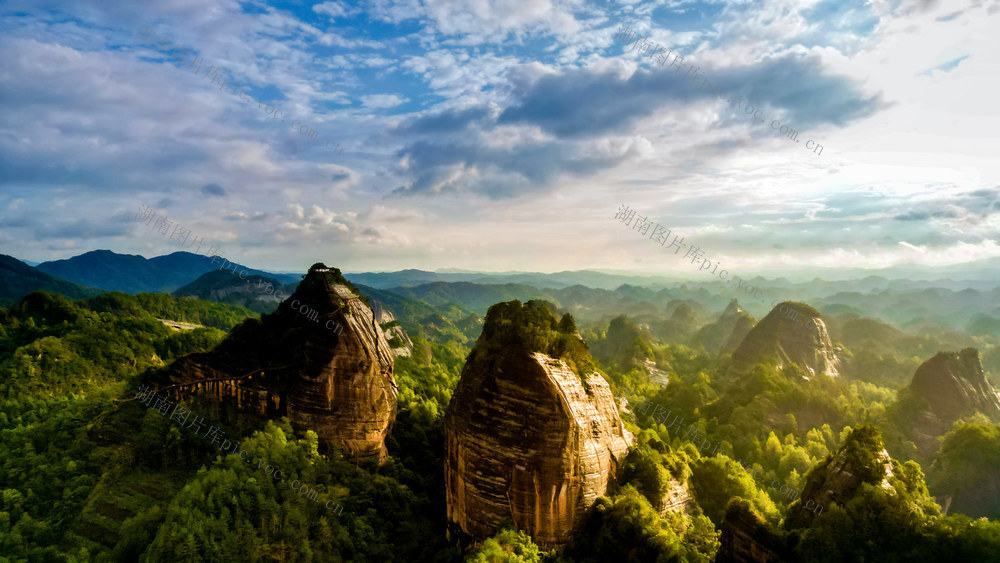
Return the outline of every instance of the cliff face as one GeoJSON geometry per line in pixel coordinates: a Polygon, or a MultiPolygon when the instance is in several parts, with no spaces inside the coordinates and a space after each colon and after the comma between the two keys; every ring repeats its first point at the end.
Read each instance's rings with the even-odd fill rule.
{"type": "Polygon", "coordinates": [[[967,348],[958,353],[950,353],[942,352],[925,362],[916,370],[910,387],[912,391],[928,402],[934,415],[949,423],[961,417],[978,411],[995,420],[1000,416],[1000,399],[997,392],[986,378],[978,350],[974,348],[967,348]]]}
{"type": "MultiPolygon", "coordinates": [[[[529,533],[539,545],[547,548],[565,544],[585,511],[607,489],[609,480],[615,478],[633,437],[623,428],[608,384],[598,372],[586,369],[582,378],[569,363],[580,365],[582,358],[558,358],[523,343],[495,345],[502,336],[489,334],[493,325],[501,325],[492,307],[482,335],[471,353],[445,417],[445,476],[448,518],[477,540],[490,536],[502,520],[511,519],[517,527],[529,533]]],[[[572,327],[572,338],[580,339],[572,327]]]]}
{"type": "Polygon", "coordinates": [[[399,324],[392,312],[385,308],[378,300],[371,299],[371,307],[376,319],[376,321],[383,330],[386,338],[389,342],[394,356],[411,356],[413,351],[413,344],[405,331],[399,324]]]}
{"type": "Polygon", "coordinates": [[[670,488],[664,497],[661,504],[658,508],[661,515],[665,515],[668,512],[677,512],[685,514],[689,514],[691,509],[695,504],[695,500],[691,494],[689,487],[683,482],[673,479],[670,483],[670,488]]]}
{"type": "Polygon", "coordinates": [[[784,302],[777,306],[751,330],[733,353],[730,373],[740,375],[748,372],[759,363],[767,361],[775,362],[779,367],[795,364],[811,375],[822,373],[837,378],[839,363],[825,325],[816,310],[802,303],[784,302]]]}
{"type": "Polygon", "coordinates": [[[336,271],[316,263],[291,296],[281,303],[275,313],[242,323],[212,352],[191,354],[177,360],[153,382],[177,399],[205,390],[243,411],[269,416],[287,416],[298,428],[315,430],[324,445],[337,445],[347,457],[385,459],[384,440],[395,417],[396,405],[396,388],[393,376],[393,354],[370,308],[336,271]]]}
{"type": "Polygon", "coordinates": [[[921,454],[928,457],[933,455],[937,449],[937,438],[947,432],[953,422],[962,417],[978,412],[984,414],[994,421],[1000,420],[1000,396],[986,378],[978,350],[974,348],[968,348],[958,352],[942,352],[925,362],[916,370],[908,392],[922,405],[927,405],[926,409],[916,413],[912,422],[911,435],[921,454]]]}
{"type": "Polygon", "coordinates": [[[716,555],[715,563],[780,563],[789,559],[779,557],[777,542],[773,540],[768,532],[766,523],[749,509],[738,506],[728,511],[721,527],[720,542],[720,547],[716,555]]]}

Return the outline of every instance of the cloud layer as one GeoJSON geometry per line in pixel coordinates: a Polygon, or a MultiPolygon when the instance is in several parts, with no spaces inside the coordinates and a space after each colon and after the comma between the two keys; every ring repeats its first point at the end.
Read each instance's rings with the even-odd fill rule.
{"type": "Polygon", "coordinates": [[[995,103],[998,0],[963,2],[818,0],[605,2],[574,0],[410,0],[330,1],[312,5],[173,0],[142,7],[124,0],[65,2],[15,0],[0,6],[0,100],[8,111],[0,113],[0,240],[4,253],[35,260],[62,258],[95,248],[153,255],[177,250],[133,221],[136,208],[147,204],[257,267],[294,271],[322,259],[349,270],[458,267],[494,270],[613,268],[673,272],[678,264],[618,228],[611,217],[622,202],[635,207],[730,263],[754,270],[844,264],[877,267],[903,263],[977,260],[998,254],[1000,164],[990,143],[1000,123],[995,103]],[[684,58],[678,73],[613,39],[623,25],[684,58]],[[135,37],[144,26],[190,50],[198,64],[178,63],[135,37]],[[223,80],[241,84],[246,98],[219,88],[223,80]],[[793,127],[799,137],[788,139],[768,123],[793,127]],[[322,150],[326,138],[343,146],[342,154],[322,150]],[[746,100],[767,119],[757,119],[736,100],[746,100]]]}

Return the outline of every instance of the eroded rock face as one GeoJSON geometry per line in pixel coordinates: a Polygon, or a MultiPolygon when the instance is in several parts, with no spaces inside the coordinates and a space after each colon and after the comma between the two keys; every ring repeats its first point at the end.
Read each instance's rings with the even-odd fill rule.
{"type": "Polygon", "coordinates": [[[688,515],[695,504],[695,501],[687,484],[677,480],[671,480],[670,487],[663,499],[661,504],[658,508],[661,515],[665,515],[668,512],[676,512],[688,515]]]}
{"type": "Polygon", "coordinates": [[[730,373],[739,375],[747,373],[761,362],[772,362],[781,367],[794,363],[810,375],[822,374],[837,378],[839,362],[825,325],[816,310],[802,303],[784,302],[777,306],[749,332],[734,352],[730,373]]]}
{"type": "Polygon", "coordinates": [[[517,348],[505,348],[500,353],[484,351],[482,336],[465,367],[445,417],[445,474],[448,518],[479,541],[493,534],[501,520],[511,519],[517,527],[529,533],[538,545],[548,548],[566,544],[587,508],[607,490],[609,480],[615,478],[634,437],[622,425],[608,384],[596,371],[581,379],[564,360],[517,348]]]}
{"type": "Polygon", "coordinates": [[[387,309],[377,300],[371,299],[371,306],[377,322],[382,329],[391,345],[394,356],[411,356],[413,351],[413,344],[405,331],[399,324],[392,312],[387,309]]]}
{"type": "Polygon", "coordinates": [[[997,392],[986,378],[978,350],[974,348],[968,348],[957,353],[942,352],[925,362],[916,370],[911,385],[911,390],[923,398],[930,404],[933,414],[948,423],[973,412],[980,412],[996,420],[1000,415],[1000,399],[997,392]]]}
{"type": "Polygon", "coordinates": [[[995,421],[1000,420],[1000,397],[985,375],[978,350],[974,348],[968,348],[958,352],[941,352],[918,367],[907,392],[918,398],[919,404],[927,405],[926,409],[916,412],[912,421],[911,435],[922,456],[931,457],[938,448],[937,438],[947,432],[953,422],[959,418],[979,412],[995,421]]]}
{"type": "Polygon", "coordinates": [[[766,531],[766,524],[759,517],[747,510],[734,510],[727,513],[721,528],[720,541],[720,547],[716,555],[715,563],[781,563],[788,560],[781,557],[778,552],[779,548],[766,531]]]}
{"type": "Polygon", "coordinates": [[[339,271],[315,264],[292,295],[281,303],[275,313],[242,323],[213,351],[183,356],[155,378],[154,383],[177,399],[205,390],[242,411],[275,417],[287,415],[296,428],[314,430],[324,445],[336,445],[347,457],[384,460],[386,456],[384,441],[395,418],[397,391],[393,375],[393,356],[385,337],[368,305],[340,275],[339,271]]]}

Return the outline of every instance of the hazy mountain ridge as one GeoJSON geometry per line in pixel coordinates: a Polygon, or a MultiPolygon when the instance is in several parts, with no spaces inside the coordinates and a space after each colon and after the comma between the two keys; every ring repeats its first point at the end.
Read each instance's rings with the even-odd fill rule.
{"type": "Polygon", "coordinates": [[[96,250],[67,259],[40,263],[38,269],[51,275],[59,276],[79,284],[128,293],[155,292],[171,292],[212,270],[217,270],[225,266],[238,272],[246,270],[248,274],[273,278],[286,283],[296,283],[300,277],[283,274],[273,274],[230,263],[221,257],[210,258],[206,256],[180,251],[148,259],[139,255],[125,255],[106,250],[96,250]]]}

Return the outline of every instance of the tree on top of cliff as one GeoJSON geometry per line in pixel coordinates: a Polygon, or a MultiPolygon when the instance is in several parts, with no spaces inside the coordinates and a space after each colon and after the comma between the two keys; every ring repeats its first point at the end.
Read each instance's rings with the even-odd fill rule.
{"type": "Polygon", "coordinates": [[[578,376],[582,377],[597,369],[585,343],[577,333],[575,322],[570,314],[563,315],[561,319],[557,317],[554,304],[539,300],[532,300],[523,304],[518,300],[493,304],[488,310],[478,344],[489,350],[498,350],[511,347],[519,348],[532,352],[540,352],[566,361],[578,376]]]}
{"type": "Polygon", "coordinates": [[[881,432],[877,427],[869,425],[861,425],[854,429],[846,439],[841,449],[850,465],[863,472],[859,475],[864,482],[875,483],[882,481],[884,471],[883,462],[880,455],[885,448],[881,438],[881,432]]]}
{"type": "Polygon", "coordinates": [[[370,308],[371,304],[367,296],[362,293],[359,289],[343,276],[340,269],[333,267],[329,267],[321,262],[317,262],[310,267],[308,273],[302,277],[304,279],[313,274],[319,273],[325,276],[329,282],[335,285],[344,285],[361,298],[370,308]]]}

